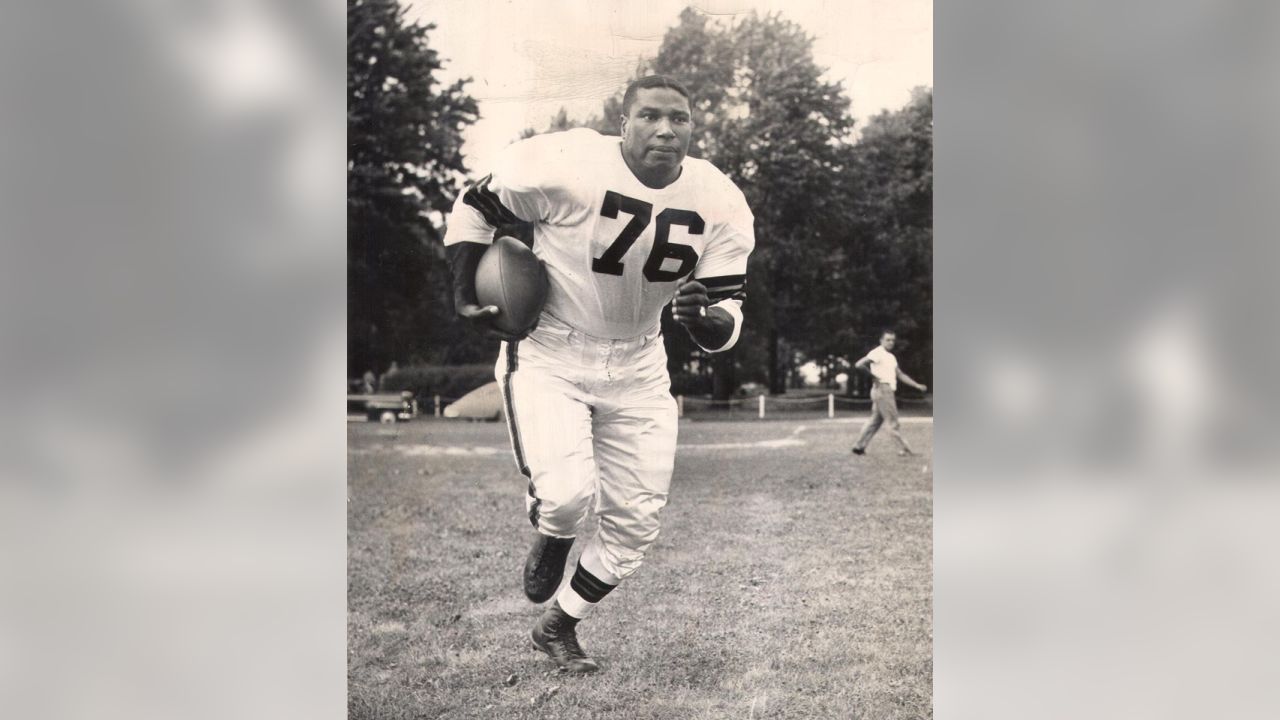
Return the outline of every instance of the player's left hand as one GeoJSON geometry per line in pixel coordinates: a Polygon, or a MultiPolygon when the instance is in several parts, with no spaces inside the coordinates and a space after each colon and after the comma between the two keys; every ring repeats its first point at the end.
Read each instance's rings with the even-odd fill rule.
{"type": "Polygon", "coordinates": [[[672,304],[673,319],[686,326],[706,316],[707,308],[710,304],[706,288],[703,284],[695,280],[691,280],[680,285],[672,304]]]}

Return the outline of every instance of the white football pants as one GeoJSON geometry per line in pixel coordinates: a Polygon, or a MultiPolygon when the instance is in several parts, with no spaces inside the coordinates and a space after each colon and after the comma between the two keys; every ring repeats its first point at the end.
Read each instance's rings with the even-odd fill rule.
{"type": "Polygon", "coordinates": [[[503,344],[495,370],[503,395],[516,465],[529,480],[527,505],[531,522],[544,534],[559,537],[575,537],[593,501],[600,529],[583,550],[583,562],[601,566],[618,581],[635,571],[659,533],[659,513],[666,503],[674,464],[678,416],[666,367],[667,358],[659,328],[633,339],[613,340],[591,337],[544,313],[538,328],[522,341],[503,344]]]}

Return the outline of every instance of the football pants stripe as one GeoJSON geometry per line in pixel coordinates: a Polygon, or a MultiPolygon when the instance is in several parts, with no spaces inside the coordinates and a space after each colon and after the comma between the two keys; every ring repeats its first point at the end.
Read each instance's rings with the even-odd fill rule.
{"type": "MultiPolygon", "coordinates": [[[[519,430],[512,389],[514,380],[514,375],[518,367],[517,341],[507,343],[506,355],[507,361],[506,372],[503,377],[503,392],[508,428],[516,464],[520,472],[527,478],[531,478],[531,473],[526,462],[519,430]]],[[[531,484],[529,493],[533,495],[531,484]]]]}
{"type": "Polygon", "coordinates": [[[515,372],[518,368],[518,341],[508,343],[506,352],[507,366],[503,379],[502,389],[509,433],[511,440],[513,453],[517,467],[523,476],[529,479],[527,492],[532,501],[529,505],[529,521],[537,529],[541,501],[536,495],[531,476],[531,472],[526,463],[516,417],[512,387],[515,372]]]}

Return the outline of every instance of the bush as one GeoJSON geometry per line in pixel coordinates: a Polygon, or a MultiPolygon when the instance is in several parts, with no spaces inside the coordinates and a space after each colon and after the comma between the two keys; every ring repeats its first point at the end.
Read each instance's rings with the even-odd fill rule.
{"type": "Polygon", "coordinates": [[[484,385],[494,381],[494,365],[489,363],[452,366],[426,365],[408,366],[400,369],[394,374],[386,378],[383,390],[387,392],[398,392],[407,390],[413,392],[421,408],[430,408],[434,395],[440,395],[443,399],[455,400],[484,385]]]}
{"type": "Polygon", "coordinates": [[[713,388],[712,376],[680,371],[670,373],[671,381],[671,391],[672,395],[700,396],[705,395],[711,395],[713,388]]]}

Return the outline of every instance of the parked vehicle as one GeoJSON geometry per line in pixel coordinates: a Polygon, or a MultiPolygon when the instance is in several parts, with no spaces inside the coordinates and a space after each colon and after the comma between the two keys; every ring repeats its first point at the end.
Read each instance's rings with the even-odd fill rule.
{"type": "Polygon", "coordinates": [[[371,422],[393,423],[412,419],[416,414],[416,406],[412,392],[406,391],[399,393],[361,394],[348,394],[348,420],[364,418],[371,422]]]}

